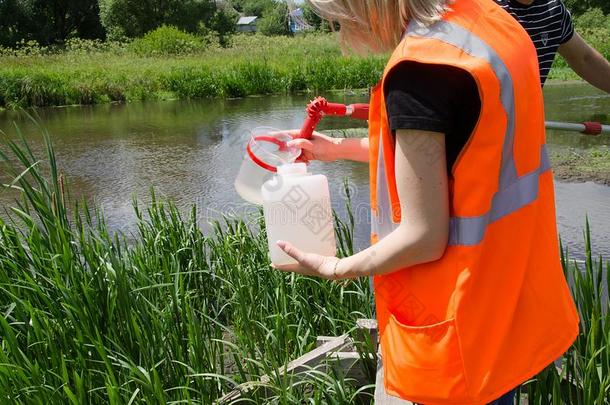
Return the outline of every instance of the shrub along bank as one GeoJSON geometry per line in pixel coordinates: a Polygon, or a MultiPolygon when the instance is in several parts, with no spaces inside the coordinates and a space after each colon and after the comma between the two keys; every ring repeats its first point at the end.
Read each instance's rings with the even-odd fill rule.
{"type": "MultiPolygon", "coordinates": [[[[365,88],[374,84],[381,75],[387,55],[342,55],[335,33],[299,35],[295,37],[251,35],[237,35],[231,38],[227,48],[221,46],[213,35],[199,36],[183,32],[171,27],[163,26],[126,44],[83,40],[72,40],[60,51],[50,48],[42,48],[33,43],[24,44],[19,50],[0,49],[0,108],[9,108],[150,100],[225,97],[238,97],[263,94],[365,88]]],[[[607,58],[610,58],[610,30],[609,17],[595,9],[576,18],[575,25],[584,38],[607,58]]],[[[563,59],[558,57],[549,79],[576,79],[576,74],[569,69],[563,59]]]]}
{"type": "Polygon", "coordinates": [[[0,106],[6,108],[79,104],[92,104],[108,102],[175,98],[242,97],[247,95],[357,88],[364,88],[375,83],[382,72],[385,60],[381,57],[343,56],[333,34],[318,34],[296,37],[234,36],[231,47],[224,48],[185,36],[175,36],[173,40],[152,34],[126,45],[97,43],[92,45],[90,41],[74,41],[67,51],[53,54],[34,46],[17,51],[5,51],[6,55],[0,63],[0,106]]]}

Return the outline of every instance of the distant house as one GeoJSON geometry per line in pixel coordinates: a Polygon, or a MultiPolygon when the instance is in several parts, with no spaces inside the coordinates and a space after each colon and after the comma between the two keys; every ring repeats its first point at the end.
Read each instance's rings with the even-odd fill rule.
{"type": "Polygon", "coordinates": [[[291,11],[290,11],[288,16],[289,18],[289,28],[292,33],[300,32],[309,30],[314,28],[305,21],[304,17],[303,8],[297,8],[291,11]]]}
{"type": "Polygon", "coordinates": [[[237,22],[237,26],[236,28],[238,32],[256,32],[257,16],[246,16],[244,17],[240,17],[238,21],[237,22]]]}

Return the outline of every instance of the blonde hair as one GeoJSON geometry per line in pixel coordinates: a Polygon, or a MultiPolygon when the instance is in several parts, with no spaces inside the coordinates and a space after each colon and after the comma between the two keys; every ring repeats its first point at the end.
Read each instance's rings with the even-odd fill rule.
{"type": "Polygon", "coordinates": [[[332,25],[337,22],[340,26],[340,34],[344,43],[354,50],[359,51],[366,49],[373,51],[385,51],[392,50],[399,42],[408,22],[412,20],[427,26],[439,20],[448,9],[449,0],[307,0],[315,12],[322,18],[328,20],[332,25]]]}

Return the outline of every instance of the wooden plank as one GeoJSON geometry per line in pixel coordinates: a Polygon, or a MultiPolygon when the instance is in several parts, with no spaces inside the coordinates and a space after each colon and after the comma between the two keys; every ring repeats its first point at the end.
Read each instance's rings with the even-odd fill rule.
{"type": "MultiPolygon", "coordinates": [[[[351,339],[345,334],[328,341],[320,346],[291,362],[283,369],[279,371],[279,375],[293,374],[298,378],[298,373],[303,373],[314,368],[327,358],[328,353],[340,351],[341,348],[351,343],[351,339]]],[[[221,404],[236,400],[241,397],[242,393],[249,391],[259,385],[268,383],[272,378],[268,375],[263,375],[258,382],[249,382],[241,384],[232,391],[220,398],[216,404],[221,404]]]]}
{"type": "MultiPolygon", "coordinates": [[[[358,386],[362,386],[372,384],[374,381],[364,366],[363,356],[357,352],[337,352],[328,354],[328,363],[330,367],[332,367],[335,372],[347,379],[352,379],[357,382],[358,386]]],[[[370,353],[369,358],[372,363],[375,360],[373,355],[370,353]]]]}
{"type": "MultiPolygon", "coordinates": [[[[332,340],[338,338],[335,336],[318,336],[316,339],[316,347],[319,347],[328,342],[332,340]]],[[[344,352],[349,352],[354,351],[354,345],[351,339],[347,339],[346,344],[343,346],[337,349],[337,351],[344,352]]]]}
{"type": "Polygon", "coordinates": [[[316,347],[319,347],[328,342],[336,338],[336,336],[317,336],[316,341],[316,347]]]}
{"type": "Polygon", "coordinates": [[[372,343],[372,349],[375,353],[378,349],[378,327],[377,320],[373,319],[369,319],[361,318],[356,321],[357,329],[354,338],[358,344],[359,342],[362,347],[366,347],[368,342],[372,343]]]}
{"type": "MultiPolygon", "coordinates": [[[[300,373],[305,373],[326,361],[337,371],[342,373],[347,378],[352,378],[363,385],[371,383],[370,379],[371,371],[367,370],[360,354],[354,350],[355,343],[365,345],[367,341],[372,343],[376,352],[378,343],[377,321],[373,319],[358,319],[356,323],[357,330],[355,334],[356,343],[346,334],[337,337],[327,336],[318,336],[316,340],[316,348],[291,362],[283,369],[277,371],[280,376],[290,374],[298,380],[300,373]]],[[[241,384],[218,400],[215,404],[222,404],[239,399],[242,394],[271,381],[271,376],[265,375],[255,382],[248,382],[241,384]]],[[[371,354],[371,361],[375,356],[371,354]]]]}

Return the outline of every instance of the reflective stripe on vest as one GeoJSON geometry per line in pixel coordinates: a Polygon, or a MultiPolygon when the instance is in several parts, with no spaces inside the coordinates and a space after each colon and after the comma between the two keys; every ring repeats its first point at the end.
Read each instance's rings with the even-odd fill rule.
{"type": "MultiPolygon", "coordinates": [[[[545,145],[541,146],[540,166],[531,172],[519,177],[517,173],[513,153],[515,122],[515,111],[513,83],[510,73],[504,63],[493,49],[485,42],[464,28],[447,21],[440,21],[430,27],[424,27],[411,22],[405,35],[412,37],[420,37],[437,39],[459,48],[468,54],[485,60],[489,63],[500,84],[500,92],[501,102],[507,117],[507,123],[504,138],[500,170],[499,189],[494,195],[489,211],[482,215],[471,217],[450,217],[449,246],[472,246],[480,243],[483,239],[487,226],[495,221],[520,209],[536,200],[538,194],[539,176],[551,168],[545,145]]],[[[385,169],[383,142],[379,142],[377,177],[377,196],[378,210],[377,215],[372,214],[372,232],[382,238],[394,230],[398,224],[393,222],[385,169]]]]}

